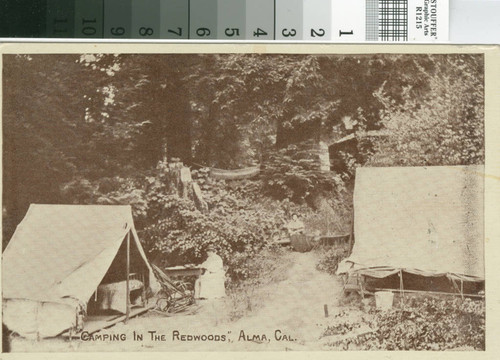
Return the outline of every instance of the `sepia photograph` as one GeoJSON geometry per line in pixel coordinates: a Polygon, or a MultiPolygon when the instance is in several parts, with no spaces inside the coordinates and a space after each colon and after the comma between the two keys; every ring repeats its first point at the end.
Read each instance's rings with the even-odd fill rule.
{"type": "Polygon", "coordinates": [[[435,53],[430,45],[428,53],[267,53],[263,52],[177,53],[78,52],[58,53],[2,53],[2,352],[257,351],[484,351],[486,347],[485,220],[485,51],[435,53]]]}

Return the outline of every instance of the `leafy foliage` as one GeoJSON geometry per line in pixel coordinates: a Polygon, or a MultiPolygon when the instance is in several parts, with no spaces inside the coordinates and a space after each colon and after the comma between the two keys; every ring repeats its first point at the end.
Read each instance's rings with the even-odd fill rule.
{"type": "MultiPolygon", "coordinates": [[[[238,168],[259,163],[264,165],[262,182],[250,182],[239,187],[250,186],[242,200],[265,193],[276,199],[290,199],[298,203],[314,204],[316,195],[327,192],[340,199],[341,189],[349,186],[340,182],[337,174],[324,174],[316,170],[312,156],[300,146],[338,138],[354,132],[384,129],[391,135],[342,150],[341,159],[346,165],[341,178],[350,182],[356,166],[363,165],[368,158],[371,165],[477,164],[484,161],[483,99],[484,95],[483,58],[477,55],[302,55],[260,54],[150,55],[120,54],[41,55],[5,55],[3,62],[3,122],[4,246],[31,203],[133,203],[139,229],[156,222],[164,209],[148,194],[158,161],[178,157],[187,164],[195,163],[226,168],[238,168]],[[354,127],[349,131],[341,120],[349,116],[354,127]]],[[[214,193],[211,201],[217,215],[222,218],[225,200],[230,208],[238,208],[240,200],[214,193]],[[225,199],[217,205],[217,196],[225,199]]]]}
{"type": "Polygon", "coordinates": [[[384,107],[381,113],[381,121],[387,131],[387,136],[376,144],[370,164],[388,166],[395,165],[412,166],[435,165],[467,165],[484,163],[484,83],[482,59],[467,55],[456,55],[458,56],[441,58],[434,72],[429,73],[422,67],[417,71],[433,91],[415,94],[415,90],[411,85],[403,89],[401,103],[397,103],[385,93],[384,85],[374,94],[384,107]]]}
{"type": "Polygon", "coordinates": [[[315,156],[316,155],[307,144],[303,144],[292,145],[273,153],[271,153],[262,172],[263,192],[277,199],[289,199],[298,203],[302,203],[306,201],[310,201],[316,196],[327,193],[333,193],[342,187],[343,183],[340,178],[332,173],[321,171],[315,156]]]}
{"type": "Polygon", "coordinates": [[[149,223],[140,234],[146,248],[153,256],[169,265],[202,262],[207,245],[211,244],[215,245],[218,253],[223,259],[228,268],[228,276],[235,281],[240,281],[254,275],[248,264],[249,259],[256,257],[261,250],[272,247],[274,233],[282,226],[285,216],[284,210],[277,210],[277,204],[268,209],[263,203],[251,201],[247,196],[249,189],[245,187],[225,186],[225,182],[214,181],[207,176],[207,171],[203,169],[194,173],[194,176],[201,185],[208,208],[208,212],[200,211],[192,200],[180,197],[177,193],[171,191],[169,170],[161,170],[159,179],[147,191],[148,215],[149,223]]]}
{"type": "Polygon", "coordinates": [[[324,271],[332,275],[335,275],[338,267],[339,263],[349,255],[349,249],[343,247],[341,248],[331,248],[323,251],[320,258],[317,263],[316,268],[321,271],[324,271]]]}
{"type": "Polygon", "coordinates": [[[406,299],[404,307],[382,312],[370,309],[369,313],[372,317],[363,316],[358,324],[345,321],[332,325],[325,330],[323,336],[342,334],[348,334],[352,329],[362,325],[369,330],[360,336],[348,336],[341,340],[329,345],[346,349],[371,350],[445,350],[453,349],[478,350],[485,350],[485,305],[484,300],[476,300],[456,298],[424,297],[420,296],[406,299]]]}
{"type": "Polygon", "coordinates": [[[379,325],[372,345],[388,350],[443,350],[461,347],[470,347],[480,350],[485,350],[485,310],[484,301],[475,301],[468,299],[462,300],[457,298],[444,300],[432,298],[408,304],[403,310],[395,310],[385,313],[379,313],[375,322],[379,325]]]}

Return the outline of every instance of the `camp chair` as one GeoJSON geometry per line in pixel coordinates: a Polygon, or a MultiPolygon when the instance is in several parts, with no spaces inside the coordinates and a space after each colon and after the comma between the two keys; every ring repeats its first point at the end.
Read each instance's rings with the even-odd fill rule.
{"type": "Polygon", "coordinates": [[[158,279],[161,289],[157,295],[158,299],[156,305],[156,309],[162,312],[171,313],[179,312],[185,310],[194,303],[194,293],[188,289],[187,285],[183,282],[173,282],[160,268],[153,264],[152,267],[156,277],[158,279]]]}

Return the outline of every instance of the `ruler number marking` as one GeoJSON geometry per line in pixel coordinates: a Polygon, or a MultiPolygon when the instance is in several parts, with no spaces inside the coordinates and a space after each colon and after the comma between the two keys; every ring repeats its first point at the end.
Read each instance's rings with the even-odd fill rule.
{"type": "Polygon", "coordinates": [[[54,18],[53,21],[53,27],[54,25],[53,33],[64,33],[68,32],[68,28],[67,27],[61,28],[55,28],[59,25],[63,26],[67,26],[68,24],[68,19],[66,18],[61,19],[57,18],[54,18]]]}
{"type": "Polygon", "coordinates": [[[114,36],[123,36],[125,33],[125,28],[123,27],[114,27],[110,29],[111,34],[114,36]]]}
{"type": "Polygon", "coordinates": [[[323,37],[325,34],[325,30],[321,28],[317,29],[319,30],[311,29],[311,37],[323,37]]]}
{"type": "Polygon", "coordinates": [[[152,28],[148,27],[141,27],[139,30],[139,35],[144,37],[147,36],[152,36],[154,32],[152,28]]]}
{"type": "Polygon", "coordinates": [[[285,37],[292,37],[296,36],[296,30],[292,28],[293,29],[287,30],[289,29],[285,28],[282,31],[282,35],[285,37]]]}
{"type": "Polygon", "coordinates": [[[349,31],[345,31],[339,30],[339,37],[341,37],[343,35],[353,35],[353,30],[349,31]]]}
{"type": "Polygon", "coordinates": [[[177,27],[177,31],[170,29],[167,30],[169,31],[167,32],[172,33],[180,37],[182,36],[182,29],[181,27],[177,27]]]}
{"type": "Polygon", "coordinates": [[[82,18],[82,25],[83,27],[81,31],[83,35],[90,36],[91,36],[95,35],[97,31],[96,27],[91,25],[91,24],[95,24],[97,22],[96,18],[92,19],[88,19],[82,18]]]}
{"type": "Polygon", "coordinates": [[[268,33],[263,30],[259,28],[257,28],[256,31],[253,32],[253,36],[256,37],[258,37],[268,35],[268,33]]]}
{"type": "Polygon", "coordinates": [[[210,29],[202,27],[203,28],[199,28],[196,30],[196,34],[201,37],[205,36],[209,36],[211,33],[210,29]]]}
{"type": "Polygon", "coordinates": [[[240,35],[239,28],[226,28],[225,31],[225,35],[229,37],[238,36],[240,35]]]}

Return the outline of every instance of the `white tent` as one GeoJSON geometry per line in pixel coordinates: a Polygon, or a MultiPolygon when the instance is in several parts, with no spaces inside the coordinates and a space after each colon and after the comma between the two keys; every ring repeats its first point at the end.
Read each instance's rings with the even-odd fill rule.
{"type": "MultiPolygon", "coordinates": [[[[130,206],[86,205],[31,205],[24,219],[18,226],[2,256],[3,321],[9,329],[27,337],[44,337],[55,336],[76,326],[78,312],[86,307],[87,303],[109,270],[121,247],[125,249],[126,262],[128,268],[133,255],[135,270],[145,272],[145,286],[152,286],[155,280],[135,230],[130,206]]],[[[120,274],[128,283],[129,271],[127,267],[127,273],[120,274]]]]}
{"type": "Polygon", "coordinates": [[[446,276],[450,278],[472,281],[484,281],[484,233],[483,228],[484,166],[434,166],[432,167],[398,167],[358,168],[356,172],[354,195],[354,244],[351,255],[339,265],[338,273],[356,273],[381,278],[402,271],[424,276],[446,276]]]}

